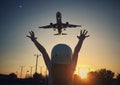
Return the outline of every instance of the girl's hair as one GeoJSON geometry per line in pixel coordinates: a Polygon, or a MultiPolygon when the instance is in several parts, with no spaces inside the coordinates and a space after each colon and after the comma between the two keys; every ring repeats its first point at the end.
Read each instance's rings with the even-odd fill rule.
{"type": "Polygon", "coordinates": [[[52,83],[57,85],[57,84],[61,85],[64,84],[65,85],[66,84],[67,85],[71,83],[73,78],[72,79],[73,75],[73,71],[72,66],[71,64],[54,64],[53,62],[51,70],[51,77],[52,83]]]}

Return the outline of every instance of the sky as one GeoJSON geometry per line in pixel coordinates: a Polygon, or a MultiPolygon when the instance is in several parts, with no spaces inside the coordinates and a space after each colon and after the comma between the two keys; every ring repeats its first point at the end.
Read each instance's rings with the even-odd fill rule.
{"type": "MultiPolygon", "coordinates": [[[[26,74],[27,69],[28,70],[30,71],[30,66],[33,66],[33,70],[34,72],[36,58],[35,54],[41,54],[37,49],[31,41],[31,40],[26,37],[26,35],[29,35],[29,31],[33,30],[38,40],[46,49],[50,57],[51,55],[51,51],[53,47],[57,44],[62,43],[69,45],[73,51],[78,41],[77,37],[76,36],[80,34],[79,32],[84,29],[88,30],[88,35],[89,33],[90,37],[85,39],[82,47],[80,53],[79,51],[79,56],[76,70],[83,67],[90,68],[91,70],[95,70],[99,69],[104,68],[111,70],[116,73],[120,72],[120,34],[120,1],[118,0],[0,0],[0,73],[4,74],[8,74],[12,72],[16,72],[20,75],[20,66],[24,66],[23,74],[26,74]],[[57,31],[53,31],[53,29],[38,29],[39,26],[49,25],[52,21],[52,23],[56,23],[56,12],[59,11],[62,13],[62,22],[66,23],[67,21],[71,24],[83,25],[79,28],[69,28],[62,32],[67,34],[68,35],[60,36],[54,36],[53,34],[57,33],[57,31]]],[[[43,68],[43,74],[46,68],[42,56],[42,54],[39,58],[38,67],[39,65],[38,72],[40,72],[40,66],[44,67],[43,68]]]]}

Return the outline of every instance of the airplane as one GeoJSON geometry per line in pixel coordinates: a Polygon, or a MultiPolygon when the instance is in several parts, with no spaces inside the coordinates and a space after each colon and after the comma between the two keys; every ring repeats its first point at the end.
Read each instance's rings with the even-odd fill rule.
{"type": "Polygon", "coordinates": [[[62,22],[62,16],[60,12],[58,11],[56,14],[56,23],[55,24],[51,23],[49,24],[51,25],[42,26],[37,28],[42,28],[46,29],[53,28],[55,32],[56,28],[58,32],[57,34],[53,34],[56,35],[68,35],[66,33],[62,33],[62,29],[65,30],[67,30],[64,28],[70,28],[81,27],[81,25],[77,25],[69,24],[69,22],[63,23],[62,22]]]}

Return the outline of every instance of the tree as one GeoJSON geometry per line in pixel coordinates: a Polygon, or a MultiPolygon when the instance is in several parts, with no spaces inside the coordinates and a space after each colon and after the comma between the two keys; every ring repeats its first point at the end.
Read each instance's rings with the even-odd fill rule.
{"type": "Polygon", "coordinates": [[[97,75],[98,75],[97,71],[92,71],[87,74],[88,81],[89,79],[88,83],[91,85],[96,85],[97,79],[97,75]]]}
{"type": "Polygon", "coordinates": [[[79,75],[75,74],[74,73],[73,85],[80,85],[81,81],[81,79],[79,75]]]}
{"type": "Polygon", "coordinates": [[[34,73],[33,76],[34,79],[37,80],[44,80],[45,79],[42,74],[36,73],[34,73]]]}
{"type": "Polygon", "coordinates": [[[101,69],[93,72],[89,72],[88,75],[89,83],[93,85],[97,85],[95,84],[100,85],[111,85],[114,75],[114,72],[110,71],[112,70],[101,69]]]}
{"type": "Polygon", "coordinates": [[[104,85],[111,85],[114,75],[114,72],[110,71],[112,70],[101,69],[97,71],[97,78],[98,76],[97,80],[98,78],[98,83],[104,85]]]}
{"type": "Polygon", "coordinates": [[[10,79],[17,79],[17,75],[15,73],[11,73],[8,75],[10,79]]]}
{"type": "Polygon", "coordinates": [[[117,76],[117,80],[120,80],[120,73],[118,73],[117,76]]]}
{"type": "Polygon", "coordinates": [[[112,80],[114,76],[114,72],[113,72],[110,70],[102,69],[98,71],[98,74],[99,78],[107,80],[105,79],[109,80],[112,80]]]}

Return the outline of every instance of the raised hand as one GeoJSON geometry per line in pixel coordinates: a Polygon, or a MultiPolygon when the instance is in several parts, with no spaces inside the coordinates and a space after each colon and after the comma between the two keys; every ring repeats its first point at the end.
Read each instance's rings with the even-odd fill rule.
{"type": "Polygon", "coordinates": [[[80,31],[80,36],[78,36],[76,37],[80,40],[84,40],[87,36],[88,37],[90,36],[86,34],[89,32],[85,30],[81,31],[83,30],[80,31]]]}
{"type": "Polygon", "coordinates": [[[38,38],[36,37],[35,36],[35,35],[33,31],[31,31],[29,32],[30,36],[28,34],[27,37],[28,37],[33,41],[34,41],[38,38]]]}

